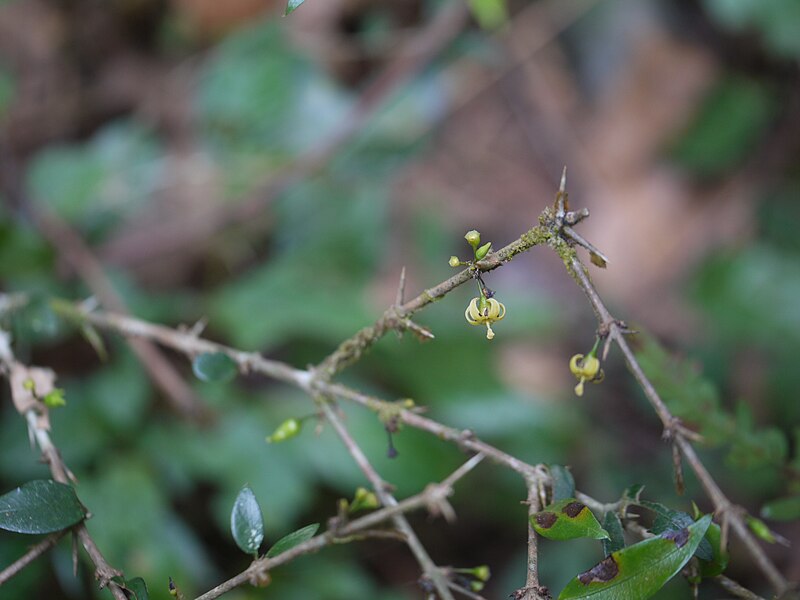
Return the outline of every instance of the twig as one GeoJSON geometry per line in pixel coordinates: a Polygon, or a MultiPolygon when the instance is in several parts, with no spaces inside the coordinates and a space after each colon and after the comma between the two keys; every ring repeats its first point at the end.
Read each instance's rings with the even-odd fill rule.
{"type": "Polygon", "coordinates": [[[541,483],[539,479],[528,480],[528,495],[527,499],[529,519],[527,526],[528,534],[528,540],[527,549],[528,553],[527,564],[527,573],[525,587],[521,591],[523,595],[518,595],[519,600],[540,600],[548,596],[541,594],[538,573],[538,546],[537,535],[530,522],[530,518],[540,510],[539,489],[541,483]]]}
{"type": "Polygon", "coordinates": [[[626,339],[617,320],[612,317],[596,290],[588,275],[585,267],[574,253],[571,259],[570,270],[578,284],[587,296],[597,317],[601,328],[607,328],[609,339],[614,341],[620,349],[628,367],[664,426],[694,472],[713,504],[716,512],[728,521],[759,568],[776,591],[781,594],[787,587],[787,581],[766,555],[732,503],[722,491],[697,455],[694,448],[678,426],[678,421],[671,413],[645,374],[626,339]]]}
{"type": "MultiPolygon", "coordinates": [[[[362,354],[391,329],[404,329],[404,321],[429,304],[441,298],[458,286],[471,280],[473,276],[471,269],[464,269],[455,275],[435,286],[426,290],[411,300],[401,305],[392,306],[371,326],[365,327],[346,340],[320,364],[319,370],[324,377],[329,378],[360,358],[362,354]]],[[[490,254],[483,260],[476,266],[483,272],[491,271],[512,259],[516,255],[554,239],[552,232],[541,226],[536,226],[523,234],[516,240],[497,251],[490,254]]]]}
{"type": "MultiPolygon", "coordinates": [[[[53,444],[48,431],[43,425],[35,410],[31,409],[25,413],[27,424],[49,467],[54,480],[68,485],[73,477],[64,462],[57,447],[53,444]]],[[[94,541],[91,537],[84,523],[80,523],[72,529],[82,544],[95,567],[95,575],[101,589],[107,586],[116,600],[127,600],[126,595],[118,585],[112,581],[112,577],[121,576],[122,573],[108,564],[94,541]]],[[[11,372],[15,361],[8,343],[8,335],[0,330],[4,341],[0,346],[0,361],[7,376],[11,372]]]]}
{"type": "MultiPolygon", "coordinates": [[[[361,449],[335,411],[330,402],[323,398],[320,403],[323,413],[343,442],[352,457],[369,481],[382,505],[389,507],[396,506],[398,502],[389,491],[386,483],[373,467],[361,449]]],[[[401,513],[391,518],[395,526],[406,538],[406,543],[427,577],[431,580],[442,600],[454,600],[446,581],[406,519],[401,513]]]]}
{"type": "Polygon", "coordinates": [[[70,531],[68,528],[50,535],[32,547],[21,557],[0,572],[0,586],[5,583],[37,558],[56,545],[60,539],[70,531]]]}
{"type": "Polygon", "coordinates": [[[440,483],[427,486],[425,490],[391,506],[386,506],[337,528],[319,535],[277,556],[269,558],[265,557],[255,561],[244,571],[195,599],[198,600],[213,600],[233,589],[246,583],[256,575],[262,574],[291,561],[300,556],[318,551],[327,546],[338,543],[344,538],[351,538],[355,535],[371,531],[373,527],[401,515],[436,503],[441,496],[452,494],[452,486],[479,463],[480,459],[476,455],[440,483]]]}
{"type": "Polygon", "coordinates": [[[745,600],[765,600],[764,598],[743,587],[737,582],[723,575],[720,575],[714,578],[717,583],[727,591],[739,598],[743,598],[745,600]]]}

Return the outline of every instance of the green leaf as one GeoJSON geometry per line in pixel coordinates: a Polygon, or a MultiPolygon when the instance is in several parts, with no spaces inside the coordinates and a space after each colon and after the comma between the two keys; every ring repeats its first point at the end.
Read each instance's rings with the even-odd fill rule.
{"type": "Polygon", "coordinates": [[[249,554],[257,555],[259,549],[264,538],[264,526],[261,510],[253,492],[249,486],[245,486],[237,496],[231,515],[231,529],[234,540],[240,549],[249,554]]]}
{"type": "Polygon", "coordinates": [[[230,381],[235,378],[238,372],[238,367],[235,361],[227,355],[218,351],[217,353],[204,353],[197,356],[194,360],[192,365],[194,374],[201,380],[207,382],[225,382],[230,381]]]}
{"type": "Polygon", "coordinates": [[[149,593],[145,582],[140,576],[135,578],[124,581],[124,589],[127,596],[134,600],[149,600],[149,593]]]}
{"type": "Polygon", "coordinates": [[[602,540],[603,550],[605,557],[625,547],[625,543],[622,525],[618,514],[614,511],[610,511],[605,514],[603,522],[603,527],[609,533],[609,538],[602,540]]]}
{"type": "Polygon", "coordinates": [[[640,504],[640,497],[645,487],[644,485],[640,484],[634,484],[627,487],[623,492],[622,499],[625,504],[640,504]]]}
{"type": "Polygon", "coordinates": [[[727,567],[729,559],[729,553],[721,547],[721,531],[720,526],[715,523],[711,523],[705,535],[704,541],[709,541],[712,551],[712,556],[711,560],[700,560],[700,573],[702,577],[711,578],[722,574],[727,567]]]}
{"type": "Polygon", "coordinates": [[[800,496],[791,496],[777,499],[767,503],[762,508],[760,513],[762,518],[782,521],[788,521],[800,518],[800,496]]]}
{"type": "Polygon", "coordinates": [[[0,497],[0,528],[10,531],[27,534],[37,534],[48,533],[63,530],[85,519],[85,512],[71,486],[51,480],[34,480],[0,497]]]}
{"type": "Polygon", "coordinates": [[[287,16],[293,12],[302,4],[303,4],[304,0],[288,0],[284,15],[287,16]]]}
{"type": "MultiPolygon", "coordinates": [[[[656,514],[656,518],[650,530],[654,534],[679,531],[689,526],[695,522],[693,518],[687,513],[671,509],[659,503],[648,501],[642,501],[638,504],[652,511],[656,514]]],[[[707,540],[703,539],[699,544],[697,550],[697,554],[698,558],[708,561],[713,560],[713,554],[711,546],[707,540]]]]}
{"type": "Polygon", "coordinates": [[[270,548],[266,554],[267,557],[273,557],[283,553],[313,538],[319,527],[319,523],[314,523],[288,534],[279,540],[270,548]]]}
{"type": "Polygon", "coordinates": [[[573,476],[567,468],[561,465],[550,465],[549,469],[552,479],[552,501],[555,502],[569,498],[573,498],[575,493],[575,484],[573,476]]]}
{"type": "Polygon", "coordinates": [[[567,585],[559,596],[559,600],[572,600],[590,598],[594,600],[645,600],[651,597],[689,561],[706,532],[712,517],[708,515],[684,530],[667,532],[661,536],[643,541],[613,553],[591,569],[580,574],[567,585]]]}
{"type": "Polygon", "coordinates": [[[601,539],[609,537],[608,533],[602,528],[590,510],[585,505],[573,498],[569,498],[553,503],[531,517],[531,524],[537,533],[548,539],[561,540],[580,538],[586,538],[601,539]]]}

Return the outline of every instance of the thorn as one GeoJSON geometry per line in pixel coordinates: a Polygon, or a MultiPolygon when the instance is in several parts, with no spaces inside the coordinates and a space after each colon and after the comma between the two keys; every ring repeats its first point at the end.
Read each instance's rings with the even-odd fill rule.
{"type": "Polygon", "coordinates": [[[559,191],[559,192],[564,193],[565,191],[566,183],[567,169],[566,164],[563,168],[560,182],[559,191]]]}
{"type": "Polygon", "coordinates": [[[401,272],[399,284],[396,297],[395,305],[400,306],[404,303],[404,299],[406,279],[406,268],[407,267],[403,266],[401,272]]]}

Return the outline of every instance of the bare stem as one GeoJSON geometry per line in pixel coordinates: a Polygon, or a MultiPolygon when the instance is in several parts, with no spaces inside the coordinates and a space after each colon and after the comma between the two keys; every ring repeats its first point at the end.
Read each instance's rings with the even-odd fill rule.
{"type": "Polygon", "coordinates": [[[0,587],[37,558],[55,546],[62,537],[71,530],[65,529],[49,536],[32,547],[21,557],[2,571],[0,574],[0,587]]]}
{"type": "MultiPolygon", "coordinates": [[[[371,530],[375,526],[417,509],[436,505],[442,498],[450,495],[454,484],[481,462],[482,456],[476,454],[440,483],[428,485],[424,491],[401,501],[392,506],[387,506],[311,539],[277,556],[269,558],[265,557],[254,561],[246,570],[200,596],[195,600],[213,600],[233,589],[246,583],[257,574],[262,574],[291,561],[300,556],[318,551],[327,546],[339,543],[343,540],[361,539],[378,536],[379,531],[390,533],[384,530],[371,530]]],[[[401,534],[403,541],[407,539],[401,534]]]]}
{"type": "Polygon", "coordinates": [[[607,328],[609,337],[620,348],[628,368],[639,385],[664,426],[667,433],[671,436],[697,477],[713,504],[717,513],[727,520],[744,545],[756,564],[776,591],[780,593],[787,588],[787,582],[765,553],[742,519],[740,510],[736,508],[722,491],[700,459],[691,443],[677,426],[678,421],[671,413],[642,369],[618,323],[611,315],[597,292],[586,271],[585,265],[573,254],[570,270],[574,273],[576,280],[587,296],[597,317],[601,328],[607,328]]]}
{"type": "MultiPolygon", "coordinates": [[[[370,482],[380,502],[385,506],[392,507],[398,505],[397,501],[389,491],[386,483],[373,467],[336,412],[330,402],[323,399],[320,403],[323,413],[344,443],[349,453],[370,482]]],[[[393,524],[406,538],[406,543],[425,574],[433,583],[439,595],[442,600],[454,600],[446,581],[406,519],[401,513],[392,517],[393,524]]]]}

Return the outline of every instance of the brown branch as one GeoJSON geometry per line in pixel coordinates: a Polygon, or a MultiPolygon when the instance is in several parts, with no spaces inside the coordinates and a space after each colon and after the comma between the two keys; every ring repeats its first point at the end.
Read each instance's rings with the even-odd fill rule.
{"type": "Polygon", "coordinates": [[[269,558],[265,557],[255,560],[247,569],[195,599],[198,600],[212,600],[266,573],[303,555],[319,551],[327,546],[340,543],[344,540],[361,539],[362,535],[368,533],[367,537],[383,537],[376,531],[369,533],[375,526],[417,509],[436,505],[443,498],[452,494],[455,483],[480,463],[482,457],[475,455],[440,483],[427,486],[425,490],[391,506],[387,506],[317,536],[277,556],[269,558]]]}
{"type": "MultiPolygon", "coordinates": [[[[346,340],[320,364],[319,370],[324,378],[329,378],[360,358],[362,354],[390,330],[395,329],[399,331],[410,328],[409,320],[412,315],[431,303],[440,299],[455,288],[471,280],[475,272],[470,269],[464,269],[455,275],[435,286],[424,291],[411,300],[403,304],[391,306],[373,325],[364,328],[346,340]]],[[[524,233],[516,240],[499,250],[490,254],[476,265],[481,272],[491,271],[511,260],[514,256],[553,239],[552,232],[541,226],[537,226],[524,233]]]]}
{"type": "Polygon", "coordinates": [[[30,548],[25,554],[0,572],[0,587],[17,574],[33,561],[56,545],[60,539],[71,530],[65,529],[49,536],[30,548]]]}
{"type": "Polygon", "coordinates": [[[550,596],[546,587],[540,586],[538,574],[538,542],[537,535],[529,520],[540,510],[540,497],[539,493],[541,485],[541,479],[530,479],[528,483],[528,496],[527,500],[529,521],[527,526],[528,534],[528,547],[527,574],[525,587],[512,595],[518,600],[549,600],[550,596]]]}
{"type": "Polygon", "coordinates": [[[723,575],[719,575],[713,579],[728,592],[739,598],[743,598],[745,600],[765,600],[764,598],[743,587],[737,582],[723,575]]]}
{"type": "MultiPolygon", "coordinates": [[[[398,502],[389,491],[389,486],[375,470],[360,447],[351,435],[331,404],[327,399],[322,398],[319,403],[326,418],[331,424],[352,457],[369,481],[382,505],[389,507],[396,506],[398,502]]],[[[406,538],[406,543],[425,574],[432,582],[442,600],[454,600],[445,579],[427,552],[411,526],[402,514],[397,514],[391,518],[395,526],[406,538]]]]}
{"type": "MultiPolygon", "coordinates": [[[[53,443],[46,425],[34,408],[25,412],[25,416],[28,426],[48,465],[54,480],[62,483],[69,484],[73,477],[63,460],[58,449],[53,443]]],[[[95,575],[101,589],[107,586],[116,600],[127,600],[125,593],[117,584],[111,581],[113,577],[122,576],[121,572],[111,566],[105,559],[94,541],[91,537],[84,523],[81,523],[72,528],[86,551],[95,567],[95,575]]],[[[0,345],[0,364],[5,375],[9,376],[13,369],[16,362],[11,351],[8,335],[4,332],[0,331],[2,338],[0,345]]]]}
{"type": "Polygon", "coordinates": [[[620,349],[628,367],[664,426],[666,432],[673,440],[694,472],[713,504],[716,512],[728,522],[743,543],[749,554],[775,590],[780,593],[787,589],[787,582],[765,553],[741,517],[741,509],[736,508],[722,491],[697,455],[693,446],[682,431],[678,421],[671,413],[652,384],[646,376],[625,337],[619,322],[613,318],[603,302],[588,275],[586,268],[573,252],[568,267],[573,276],[588,298],[597,317],[601,330],[608,330],[608,340],[615,342],[620,349]]]}

